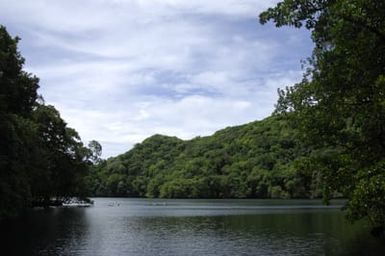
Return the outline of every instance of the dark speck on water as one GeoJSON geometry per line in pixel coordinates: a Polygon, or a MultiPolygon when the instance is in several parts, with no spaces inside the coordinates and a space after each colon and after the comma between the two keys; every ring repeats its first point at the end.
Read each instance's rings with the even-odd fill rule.
{"type": "Polygon", "coordinates": [[[135,256],[168,255],[313,255],[385,255],[385,241],[371,237],[369,226],[364,222],[351,224],[345,220],[341,209],[342,201],[337,201],[330,206],[323,206],[320,201],[312,200],[186,200],[95,198],[94,207],[84,208],[58,208],[31,210],[21,217],[0,224],[1,244],[4,255],[45,255],[49,256],[64,255],[95,256],[102,255],[111,256],[130,255],[135,256]]]}

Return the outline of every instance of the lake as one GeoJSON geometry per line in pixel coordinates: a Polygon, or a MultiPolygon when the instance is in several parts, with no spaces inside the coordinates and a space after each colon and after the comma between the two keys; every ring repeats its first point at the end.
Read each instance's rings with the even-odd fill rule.
{"type": "Polygon", "coordinates": [[[85,255],[89,256],[108,255],[114,256],[127,255],[143,256],[154,255],[308,255],[385,255],[385,243],[370,236],[368,226],[364,223],[351,224],[346,221],[341,210],[342,201],[334,201],[331,206],[324,206],[317,200],[181,200],[110,198],[94,198],[95,206],[87,208],[56,208],[31,210],[22,217],[0,224],[2,251],[9,251],[8,255],[85,255]]]}

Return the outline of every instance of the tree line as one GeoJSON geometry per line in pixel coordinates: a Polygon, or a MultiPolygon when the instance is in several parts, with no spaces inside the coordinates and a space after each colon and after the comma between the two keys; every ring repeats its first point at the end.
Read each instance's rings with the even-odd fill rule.
{"type": "Polygon", "coordinates": [[[109,159],[94,167],[87,179],[87,183],[92,195],[99,196],[159,197],[164,198],[318,198],[322,196],[322,184],[318,170],[303,168],[308,149],[299,141],[296,129],[290,125],[286,117],[278,115],[237,127],[231,127],[218,131],[213,136],[199,137],[186,141],[173,137],[155,135],[145,140],[126,153],[109,159]]]}
{"type": "Polygon", "coordinates": [[[66,122],[60,117],[60,113],[52,105],[46,105],[42,96],[38,94],[39,78],[23,70],[24,60],[17,48],[19,38],[12,38],[4,26],[0,26],[0,219],[16,215],[22,210],[31,206],[45,206],[55,203],[59,204],[68,197],[77,196],[85,196],[87,192],[84,188],[84,178],[87,174],[95,151],[84,146],[75,130],[67,126],[66,122]]]}

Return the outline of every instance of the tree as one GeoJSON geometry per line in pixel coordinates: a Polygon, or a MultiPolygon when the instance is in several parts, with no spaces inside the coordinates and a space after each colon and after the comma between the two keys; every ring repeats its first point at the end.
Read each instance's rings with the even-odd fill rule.
{"type": "Polygon", "coordinates": [[[88,149],[90,150],[90,154],[89,158],[91,162],[95,164],[99,164],[101,162],[102,148],[101,144],[98,141],[94,140],[93,140],[88,143],[88,149]]]}
{"type": "Polygon", "coordinates": [[[60,113],[52,106],[38,105],[32,114],[33,121],[37,124],[39,142],[35,145],[40,147],[40,161],[39,171],[44,171],[45,184],[40,184],[39,189],[45,191],[41,196],[47,200],[54,196],[57,198],[83,194],[83,177],[88,173],[88,166],[87,161],[89,157],[89,150],[84,147],[77,132],[73,129],[68,127],[64,120],[60,117],[60,113]]]}
{"type": "Polygon", "coordinates": [[[57,199],[73,196],[80,196],[84,194],[83,178],[88,172],[88,159],[87,150],[83,145],[77,132],[73,129],[69,128],[55,108],[44,104],[44,100],[37,93],[39,79],[33,75],[23,71],[24,60],[17,49],[18,38],[12,38],[4,27],[0,25],[0,219],[18,214],[23,209],[37,203],[48,205],[53,197],[57,199]]]}
{"type": "Polygon", "coordinates": [[[295,112],[294,119],[298,124],[304,139],[314,149],[310,159],[321,169],[325,185],[325,194],[327,198],[334,191],[340,191],[348,198],[347,209],[352,221],[366,217],[376,226],[385,227],[385,181],[384,183],[385,171],[383,163],[385,158],[385,2],[373,0],[284,0],[275,6],[260,14],[261,24],[271,20],[279,27],[286,25],[298,28],[304,26],[312,32],[312,38],[315,44],[312,56],[307,63],[307,69],[303,79],[300,83],[279,91],[279,98],[276,113],[295,112]]]}
{"type": "Polygon", "coordinates": [[[38,79],[30,74],[23,71],[22,68],[24,61],[17,50],[18,38],[12,38],[3,26],[0,26],[0,218],[7,216],[14,215],[29,203],[25,198],[30,198],[31,193],[30,184],[30,177],[27,172],[28,167],[32,173],[36,170],[30,164],[36,157],[36,151],[33,145],[36,140],[36,126],[28,117],[33,110],[34,104],[37,98],[38,79]]]}

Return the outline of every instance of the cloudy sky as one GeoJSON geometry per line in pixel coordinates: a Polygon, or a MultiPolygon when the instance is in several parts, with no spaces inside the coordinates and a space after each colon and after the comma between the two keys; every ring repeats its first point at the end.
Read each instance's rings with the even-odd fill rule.
{"type": "Polygon", "coordinates": [[[63,0],[59,1],[39,0],[0,0],[0,23],[6,26],[11,35],[23,38],[18,47],[26,60],[25,69],[41,78],[40,91],[47,103],[55,106],[69,125],[77,130],[85,142],[94,139],[102,144],[104,158],[128,151],[134,144],[154,134],[164,134],[187,139],[197,136],[209,135],[222,128],[262,119],[272,113],[277,97],[277,88],[292,84],[302,78],[300,60],[310,56],[312,46],[308,32],[291,28],[276,28],[271,24],[263,26],[258,23],[257,15],[278,0],[63,0]]]}

